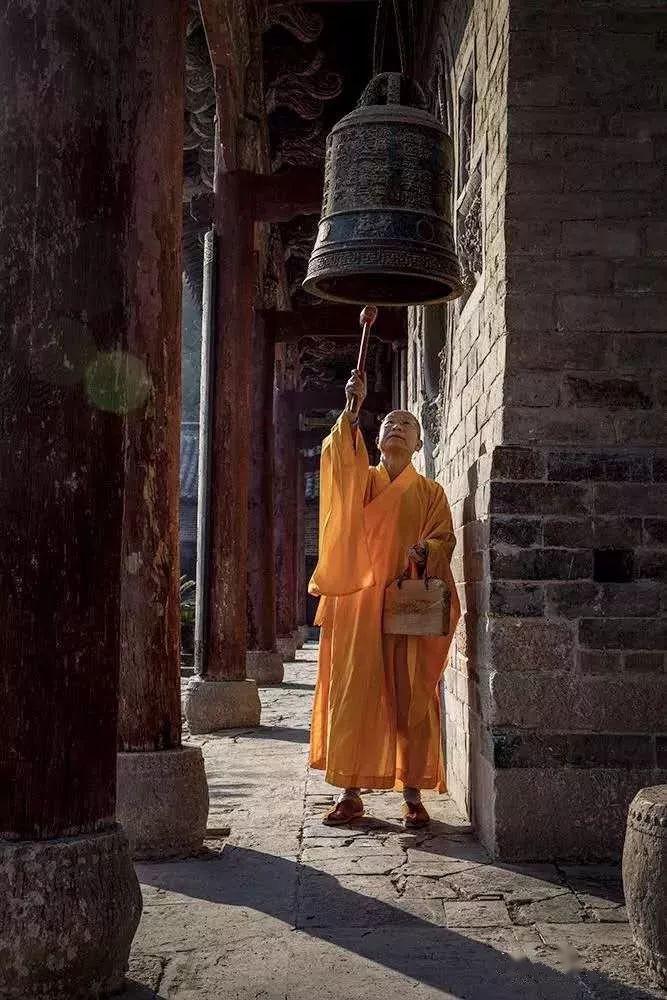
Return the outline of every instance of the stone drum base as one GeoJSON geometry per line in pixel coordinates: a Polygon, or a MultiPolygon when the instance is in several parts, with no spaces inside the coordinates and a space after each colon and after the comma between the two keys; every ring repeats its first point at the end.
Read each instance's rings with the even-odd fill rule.
{"type": "Polygon", "coordinates": [[[117,825],[105,832],[47,841],[0,841],[0,996],[5,1000],[94,1000],[122,988],[132,940],[138,925],[142,908],[141,891],[132,865],[126,836],[117,825]]]}
{"type": "Polygon", "coordinates": [[[277,650],[282,658],[283,662],[294,662],[296,659],[296,652],[297,648],[295,638],[293,632],[285,635],[281,635],[277,637],[276,644],[277,650]]]}
{"type": "Polygon", "coordinates": [[[191,734],[201,734],[223,730],[258,726],[260,721],[261,707],[256,681],[250,679],[235,681],[216,681],[197,676],[190,680],[185,693],[184,706],[185,714],[191,734]]]}
{"type": "Polygon", "coordinates": [[[258,686],[268,686],[281,684],[284,679],[284,672],[283,659],[277,651],[261,650],[248,650],[246,656],[246,673],[248,678],[254,680],[258,686]]]}
{"type": "Polygon", "coordinates": [[[640,957],[659,986],[667,988],[667,785],[644,788],[638,792],[629,807],[627,829],[623,855],[623,879],[628,915],[635,945],[640,957]]]}
{"type": "Polygon", "coordinates": [[[202,753],[199,747],[186,747],[153,752],[120,752],[117,756],[117,818],[125,829],[133,857],[140,859],[153,859],[188,856],[201,849],[206,831],[209,797],[202,753]]]}

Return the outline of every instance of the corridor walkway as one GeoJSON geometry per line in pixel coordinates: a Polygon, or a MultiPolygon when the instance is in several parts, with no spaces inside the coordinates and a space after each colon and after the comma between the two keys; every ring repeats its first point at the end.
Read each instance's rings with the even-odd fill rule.
{"type": "Polygon", "coordinates": [[[319,774],[307,772],[308,723],[315,676],[315,647],[309,647],[287,671],[284,686],[263,691],[263,726],[258,730],[202,737],[211,794],[208,846],[200,857],[184,861],[137,866],[146,906],[134,944],[126,1000],[382,1000],[468,998],[475,1000],[585,1000],[643,1000],[664,995],[647,985],[631,951],[617,869],[611,866],[494,865],[472,836],[465,821],[445,796],[428,802],[435,821],[427,833],[407,834],[400,825],[400,796],[386,793],[367,796],[368,819],[353,829],[330,829],[320,823],[321,814],[332,799],[319,774]]]}

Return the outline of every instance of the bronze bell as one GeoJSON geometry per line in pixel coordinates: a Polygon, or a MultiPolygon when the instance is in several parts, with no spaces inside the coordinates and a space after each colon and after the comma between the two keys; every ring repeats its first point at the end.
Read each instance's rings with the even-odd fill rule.
{"type": "Polygon", "coordinates": [[[423,91],[413,79],[399,73],[380,73],[371,80],[355,109],[336,124],[328,137],[322,215],[303,287],[314,295],[330,300],[393,306],[442,302],[460,297],[463,289],[453,236],[451,209],[453,162],[453,142],[442,125],[427,110],[423,91]]]}

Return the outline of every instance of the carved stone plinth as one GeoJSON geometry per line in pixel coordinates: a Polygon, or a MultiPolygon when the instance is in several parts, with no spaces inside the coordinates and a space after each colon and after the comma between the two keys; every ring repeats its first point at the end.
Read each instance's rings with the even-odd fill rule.
{"type": "Polygon", "coordinates": [[[629,808],[627,829],[623,855],[623,879],[628,915],[635,945],[644,964],[661,987],[667,987],[667,856],[667,785],[644,788],[638,792],[629,808]]]}
{"type": "Polygon", "coordinates": [[[209,801],[208,790],[202,753],[200,747],[184,747],[171,750],[145,752],[117,753],[117,799],[116,814],[125,829],[133,857],[140,859],[152,859],[188,856],[201,849],[206,831],[209,801]]]}
{"type": "Polygon", "coordinates": [[[276,645],[278,651],[282,658],[283,662],[294,662],[296,658],[296,644],[293,632],[288,634],[277,636],[276,645]]]}
{"type": "Polygon", "coordinates": [[[190,679],[185,693],[184,706],[186,717],[191,733],[200,734],[223,730],[258,726],[260,721],[261,707],[256,681],[248,679],[216,681],[197,676],[190,679]]]}
{"type": "Polygon", "coordinates": [[[0,841],[0,952],[0,996],[5,1000],[95,1000],[122,987],[132,940],[140,919],[142,907],[141,892],[130,858],[127,839],[121,828],[117,826],[108,831],[75,837],[38,841],[0,841]]]}
{"type": "Polygon", "coordinates": [[[283,659],[279,652],[266,650],[248,650],[246,656],[246,673],[248,678],[254,680],[258,686],[269,686],[281,684],[284,678],[284,670],[283,659]]]}

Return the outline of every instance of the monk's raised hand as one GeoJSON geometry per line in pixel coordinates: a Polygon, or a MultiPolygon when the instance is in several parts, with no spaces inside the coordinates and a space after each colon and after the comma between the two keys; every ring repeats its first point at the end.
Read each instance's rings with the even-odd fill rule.
{"type": "Polygon", "coordinates": [[[359,410],[367,394],[367,383],[366,374],[353,368],[350,378],[346,384],[345,389],[346,399],[349,401],[354,398],[355,410],[359,410]]]}
{"type": "Polygon", "coordinates": [[[428,543],[424,541],[420,541],[409,548],[407,554],[407,559],[419,568],[423,568],[426,564],[428,553],[428,543]]]}

